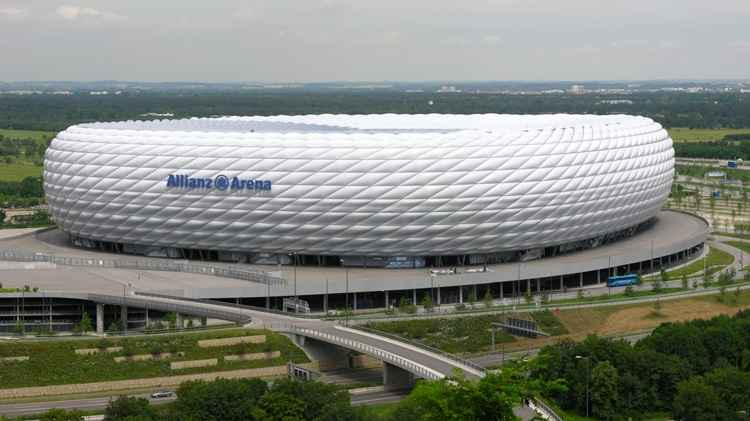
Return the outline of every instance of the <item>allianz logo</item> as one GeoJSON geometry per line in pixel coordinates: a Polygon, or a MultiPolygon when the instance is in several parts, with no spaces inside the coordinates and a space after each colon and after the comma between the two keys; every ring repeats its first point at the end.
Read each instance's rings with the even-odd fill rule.
{"type": "Polygon", "coordinates": [[[222,174],[218,175],[213,178],[191,177],[187,175],[173,174],[169,174],[166,181],[166,188],[197,189],[216,189],[221,191],[232,190],[241,190],[270,191],[273,183],[269,180],[247,179],[236,177],[230,178],[222,174]]]}

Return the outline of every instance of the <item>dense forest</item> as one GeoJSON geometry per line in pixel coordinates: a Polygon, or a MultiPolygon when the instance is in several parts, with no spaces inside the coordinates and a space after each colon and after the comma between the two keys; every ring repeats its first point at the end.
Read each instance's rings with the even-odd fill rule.
{"type": "Polygon", "coordinates": [[[750,399],[750,311],[743,311],[733,317],[721,316],[713,319],[661,325],[651,335],[634,345],[621,340],[611,340],[593,336],[579,343],[568,340],[544,348],[539,355],[533,377],[544,380],[564,379],[568,388],[550,396],[564,408],[585,414],[588,394],[589,411],[597,420],[642,419],[644,414],[655,411],[666,411],[672,413],[675,419],[690,421],[749,419],[750,399]]]}
{"type": "Polygon", "coordinates": [[[624,113],[650,116],[667,127],[713,128],[733,128],[750,127],[750,96],[737,93],[635,93],[624,95],[587,94],[583,95],[553,94],[540,95],[410,92],[392,90],[374,91],[343,90],[339,91],[275,90],[270,89],[232,92],[124,92],[120,95],[90,95],[82,93],[71,95],[0,95],[0,128],[58,131],[72,124],[83,122],[155,118],[143,115],[148,113],[173,114],[175,118],[220,115],[255,115],[329,113],[527,113],[583,113],[603,114],[624,113]],[[625,98],[629,101],[612,101],[625,98]]]}

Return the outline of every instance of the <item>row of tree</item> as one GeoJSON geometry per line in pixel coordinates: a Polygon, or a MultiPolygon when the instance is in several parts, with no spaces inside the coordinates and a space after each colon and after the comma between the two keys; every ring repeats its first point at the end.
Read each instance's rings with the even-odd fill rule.
{"type": "MultiPolygon", "coordinates": [[[[178,389],[176,402],[167,405],[153,406],[145,398],[121,397],[110,402],[105,412],[105,421],[143,421],[166,420],[195,421],[343,421],[372,420],[376,421],[405,420],[515,420],[513,408],[519,406],[523,400],[540,393],[551,393],[564,387],[558,382],[546,382],[528,379],[525,366],[510,366],[501,373],[491,373],[479,382],[468,381],[458,376],[453,380],[420,381],[410,395],[389,412],[375,411],[367,407],[352,407],[349,392],[337,386],[314,381],[276,380],[269,384],[261,379],[220,379],[212,382],[194,381],[183,383],[178,389]]],[[[84,415],[78,411],[51,410],[38,418],[43,421],[80,421],[84,415]]]]}
{"type": "Polygon", "coordinates": [[[15,160],[24,160],[36,163],[40,166],[48,143],[48,139],[38,139],[40,140],[14,138],[0,134],[0,158],[2,162],[9,163],[15,160]]]}
{"type": "Polygon", "coordinates": [[[70,125],[83,122],[149,118],[146,113],[170,113],[174,118],[219,115],[261,115],[327,113],[460,113],[464,114],[487,113],[535,114],[542,113],[638,114],[651,117],[668,127],[714,128],[733,127],[750,127],[750,104],[740,93],[682,93],[672,92],[634,93],[623,96],[628,102],[610,102],[617,96],[592,94],[584,95],[551,94],[547,95],[480,94],[467,92],[447,94],[436,94],[431,92],[409,93],[401,90],[357,91],[266,90],[261,91],[185,92],[157,92],[125,93],[115,96],[73,95],[69,96],[37,95],[0,97],[0,128],[8,128],[59,131],[70,125]]]}
{"type": "Polygon", "coordinates": [[[621,340],[613,340],[592,336],[581,342],[565,341],[545,347],[540,353],[531,376],[544,381],[565,379],[567,388],[548,395],[565,408],[584,415],[589,410],[593,417],[600,420],[639,419],[648,413],[656,411],[670,411],[678,420],[725,420],[746,419],[750,405],[750,311],[743,311],[732,317],[722,316],[707,320],[663,324],[648,337],[633,345],[621,340]]]}
{"type": "MultiPolygon", "coordinates": [[[[685,142],[675,143],[674,146],[676,156],[687,158],[700,158],[730,160],[741,159],[746,160],[750,159],[750,139],[743,141],[727,141],[725,140],[713,142],[685,142]]],[[[750,133],[746,136],[750,137],[750,133]]]]}

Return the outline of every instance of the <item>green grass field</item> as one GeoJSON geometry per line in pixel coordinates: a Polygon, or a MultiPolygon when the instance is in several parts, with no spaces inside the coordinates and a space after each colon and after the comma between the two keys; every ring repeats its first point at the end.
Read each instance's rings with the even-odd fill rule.
{"type": "MultiPolygon", "coordinates": [[[[707,268],[710,268],[709,273],[713,273],[717,272],[722,268],[730,264],[734,261],[734,257],[730,254],[715,248],[711,248],[706,258],[705,264],[707,268]]],[[[699,259],[686,266],[667,272],[672,280],[678,279],[685,275],[689,276],[697,274],[703,271],[704,265],[703,259],[699,259]]]]}
{"type": "Polygon", "coordinates": [[[24,130],[4,129],[0,129],[0,135],[13,138],[22,139],[44,140],[45,142],[50,139],[54,137],[56,133],[54,132],[38,131],[24,130]]]}
{"type": "Polygon", "coordinates": [[[23,162],[17,162],[12,164],[0,163],[0,180],[5,181],[20,181],[29,176],[42,176],[43,167],[35,165],[31,163],[23,162]]]}
{"type": "Polygon", "coordinates": [[[237,328],[194,333],[124,338],[107,338],[108,346],[124,346],[134,354],[150,354],[156,352],[185,352],[184,356],[162,360],[115,363],[113,357],[126,355],[124,352],[99,354],[87,356],[74,354],[75,349],[100,347],[103,343],[99,339],[85,340],[60,340],[0,342],[0,357],[29,356],[29,361],[0,363],[0,388],[9,388],[108,381],[178,375],[283,365],[290,361],[302,363],[309,361],[303,352],[282,335],[267,331],[237,328]],[[247,344],[208,348],[197,347],[197,340],[253,335],[266,334],[267,342],[260,344],[247,344]],[[223,355],[250,352],[263,352],[279,350],[282,355],[276,359],[233,362],[223,361],[223,355]],[[220,363],[214,367],[170,370],[170,362],[201,359],[218,358],[220,363]]]}
{"type": "Polygon", "coordinates": [[[750,133],[750,128],[742,129],[700,129],[678,128],[672,128],[668,130],[670,137],[676,142],[686,142],[709,141],[717,141],[722,139],[727,134],[750,133]]]}

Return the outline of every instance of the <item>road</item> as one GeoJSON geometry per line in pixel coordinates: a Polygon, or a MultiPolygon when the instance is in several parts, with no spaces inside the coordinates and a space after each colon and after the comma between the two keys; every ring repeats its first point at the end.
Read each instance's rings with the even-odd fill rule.
{"type": "MultiPolygon", "coordinates": [[[[111,400],[117,398],[117,396],[107,396],[103,397],[43,402],[17,403],[0,405],[0,415],[10,417],[17,417],[38,414],[42,413],[54,408],[69,410],[98,411],[103,411],[107,406],[111,400]]],[[[384,391],[386,390],[375,390],[350,394],[352,405],[358,406],[379,404],[399,401],[408,394],[408,390],[384,391]]],[[[130,396],[148,399],[153,404],[163,404],[175,401],[177,397],[157,399],[150,398],[150,394],[135,394],[130,396]]]]}

